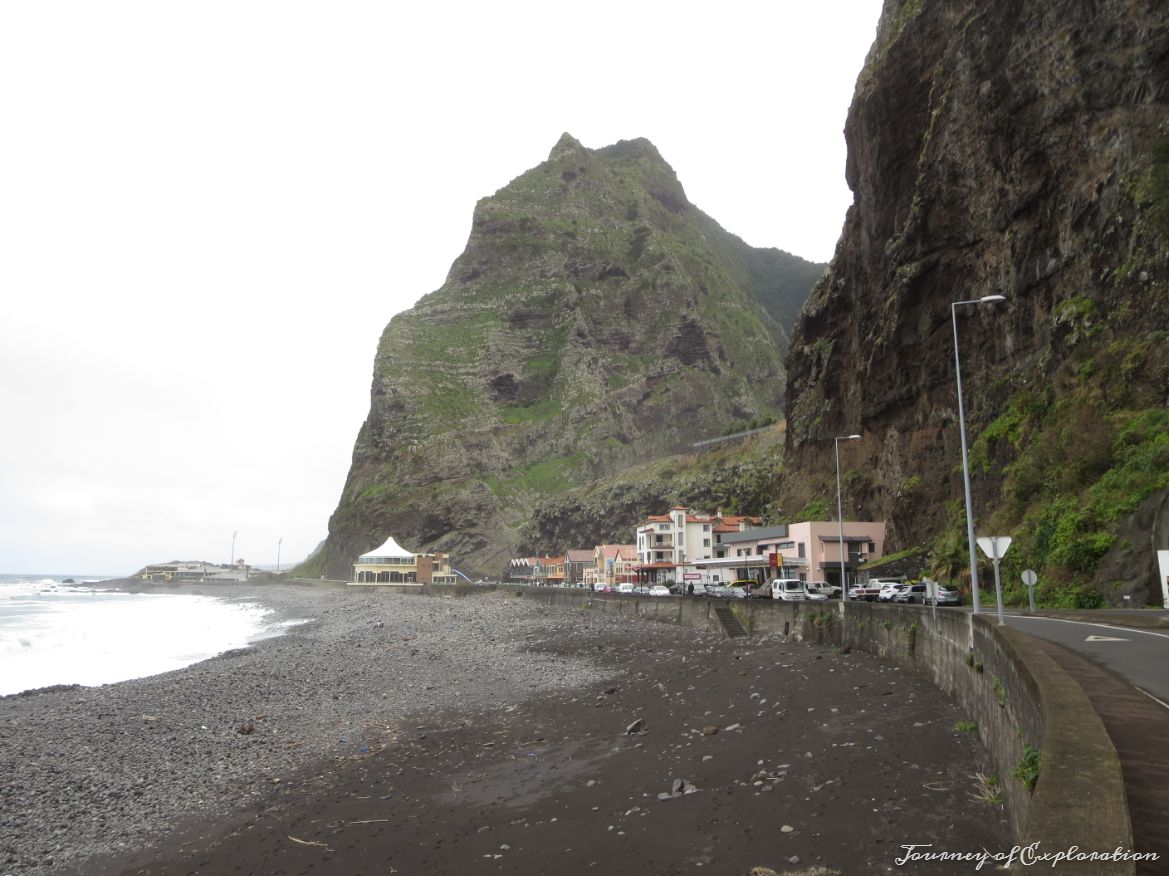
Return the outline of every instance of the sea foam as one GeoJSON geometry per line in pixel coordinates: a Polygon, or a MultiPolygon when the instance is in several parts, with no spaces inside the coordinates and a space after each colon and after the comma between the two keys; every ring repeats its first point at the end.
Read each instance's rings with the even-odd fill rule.
{"type": "Polygon", "coordinates": [[[57,684],[97,685],[157,674],[180,668],[282,631],[288,623],[276,623],[271,610],[252,602],[229,602],[212,597],[181,594],[133,594],[62,586],[56,578],[7,576],[0,584],[0,696],[57,684]]]}

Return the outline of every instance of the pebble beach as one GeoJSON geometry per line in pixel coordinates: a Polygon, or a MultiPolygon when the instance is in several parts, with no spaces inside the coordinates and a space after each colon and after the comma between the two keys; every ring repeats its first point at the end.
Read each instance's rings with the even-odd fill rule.
{"type": "Polygon", "coordinates": [[[769,637],[746,641],[594,612],[544,609],[503,589],[445,599],[328,584],[179,586],[175,591],[261,601],[285,620],[305,620],[281,635],[171,673],[94,688],[54,688],[0,699],[0,874],[291,872],[295,873],[634,872],[735,872],[758,866],[795,874],[852,864],[848,872],[916,872],[892,865],[899,839],[1010,847],[1002,810],[974,798],[972,778],[987,760],[974,735],[953,729],[962,717],[936,689],[872,660],[769,637]]]}

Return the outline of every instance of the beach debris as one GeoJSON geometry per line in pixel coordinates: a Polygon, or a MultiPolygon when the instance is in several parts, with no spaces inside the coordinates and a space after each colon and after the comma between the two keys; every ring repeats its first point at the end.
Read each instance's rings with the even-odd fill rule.
{"type": "Polygon", "coordinates": [[[288,839],[298,844],[309,846],[324,848],[327,851],[333,851],[326,843],[317,841],[311,841],[302,839],[288,835],[288,839]]]}
{"type": "Polygon", "coordinates": [[[255,731],[255,726],[252,720],[247,720],[236,728],[237,733],[241,735],[252,735],[255,731]]]}
{"type": "Polygon", "coordinates": [[[648,732],[644,719],[638,718],[626,727],[625,734],[628,735],[643,735],[648,732]]]}
{"type": "Polygon", "coordinates": [[[657,794],[659,800],[667,800],[688,794],[697,792],[699,788],[691,782],[683,779],[675,778],[672,782],[670,791],[657,794]]]}
{"type": "Polygon", "coordinates": [[[151,715],[143,714],[141,717],[144,722],[155,722],[159,720],[159,717],[155,715],[151,715]]]}
{"type": "Polygon", "coordinates": [[[741,728],[741,723],[733,723],[725,728],[725,732],[730,732],[741,728]]]}

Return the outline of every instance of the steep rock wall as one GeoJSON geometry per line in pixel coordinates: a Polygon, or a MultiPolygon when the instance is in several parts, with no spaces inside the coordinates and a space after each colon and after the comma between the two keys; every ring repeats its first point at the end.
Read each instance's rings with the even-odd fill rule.
{"type": "MultiPolygon", "coordinates": [[[[1115,526],[1159,481],[1156,462],[1169,452],[1157,444],[1169,394],[1169,357],[1163,353],[1169,317],[1169,271],[1166,260],[1169,75],[1169,5],[1147,0],[1016,2],[1004,0],[888,0],[849,114],[847,178],[855,196],[832,265],[803,308],[786,361],[788,424],[786,507],[794,509],[818,495],[835,499],[833,437],[861,432],[864,441],[841,445],[846,515],[889,520],[892,548],[929,543],[960,527],[962,492],[950,303],[1002,293],[1006,303],[960,308],[958,321],[978,528],[1021,537],[1018,560],[1047,565],[1049,573],[1090,581],[1102,553],[1130,548],[1112,536],[1115,526]],[[1134,483],[1103,496],[1122,474],[1134,483]]],[[[1141,590],[1148,558],[1137,555],[1118,579],[1094,582],[1110,598],[1141,590]]]]}

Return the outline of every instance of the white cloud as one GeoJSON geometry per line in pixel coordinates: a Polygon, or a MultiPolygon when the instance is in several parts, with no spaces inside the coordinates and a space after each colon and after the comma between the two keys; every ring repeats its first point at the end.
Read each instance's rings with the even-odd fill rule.
{"type": "Polygon", "coordinates": [[[279,538],[284,562],[304,556],[325,533],[365,413],[376,340],[389,318],[438,286],[465,243],[474,204],[543,159],[564,130],[593,148],[640,135],[654,141],[696,204],[743,239],[819,260],[830,258],[850,196],[843,182],[845,112],[879,15],[879,0],[816,4],[605,2],[582,5],[531,2],[399,4],[365,2],[11,3],[0,5],[0,110],[7,131],[0,148],[0,281],[5,303],[0,329],[0,399],[5,415],[0,453],[0,571],[129,572],[148,562],[178,558],[223,559],[239,529],[238,556],[273,563],[279,538]]]}

